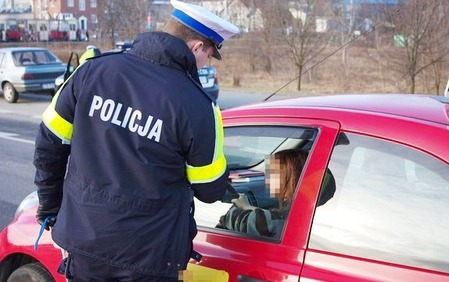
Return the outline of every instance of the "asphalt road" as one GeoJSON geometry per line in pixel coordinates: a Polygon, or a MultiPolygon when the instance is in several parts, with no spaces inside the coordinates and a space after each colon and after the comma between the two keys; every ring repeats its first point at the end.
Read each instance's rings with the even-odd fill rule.
{"type": "MultiPolygon", "coordinates": [[[[0,185],[0,228],[6,226],[13,218],[14,213],[21,200],[30,193],[35,190],[35,186],[33,182],[34,176],[34,167],[32,163],[34,151],[34,140],[40,121],[42,113],[49,104],[51,100],[50,96],[31,94],[22,94],[19,98],[18,102],[14,104],[8,104],[0,94],[0,174],[1,178],[0,185]]],[[[267,97],[267,94],[255,93],[245,93],[233,91],[221,91],[218,102],[221,108],[224,109],[244,104],[256,103],[267,97]]]]}
{"type": "Polygon", "coordinates": [[[34,149],[34,140],[40,120],[40,116],[43,110],[50,103],[50,97],[41,96],[29,94],[21,97],[17,104],[8,104],[0,96],[0,174],[1,178],[0,185],[0,228],[2,228],[13,218],[14,212],[21,200],[35,189],[33,181],[34,175],[34,168],[32,164],[34,149]]]}

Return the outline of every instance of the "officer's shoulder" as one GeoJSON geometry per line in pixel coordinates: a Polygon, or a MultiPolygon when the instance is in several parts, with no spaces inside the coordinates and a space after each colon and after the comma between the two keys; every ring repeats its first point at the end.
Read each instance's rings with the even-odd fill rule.
{"type": "Polygon", "coordinates": [[[109,50],[111,51],[106,51],[102,53],[101,54],[91,58],[89,59],[97,59],[103,57],[114,55],[119,55],[124,53],[126,51],[124,50],[109,50]]]}

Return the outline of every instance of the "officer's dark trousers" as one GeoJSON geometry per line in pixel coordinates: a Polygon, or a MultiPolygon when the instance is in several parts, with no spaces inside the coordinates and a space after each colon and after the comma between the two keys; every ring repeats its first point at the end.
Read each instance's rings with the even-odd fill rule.
{"type": "Polygon", "coordinates": [[[72,282],[178,282],[178,279],[171,278],[150,276],[137,273],[130,270],[120,269],[82,255],[71,253],[67,259],[65,270],[63,266],[61,271],[65,271],[69,281],[72,282]]]}

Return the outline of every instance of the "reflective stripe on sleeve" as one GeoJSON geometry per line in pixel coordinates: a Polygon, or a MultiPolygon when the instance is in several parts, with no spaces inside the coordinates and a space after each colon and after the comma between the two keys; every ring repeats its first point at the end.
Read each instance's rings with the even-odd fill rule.
{"type": "MultiPolygon", "coordinates": [[[[61,139],[63,144],[70,144],[71,142],[73,130],[73,124],[69,122],[59,115],[55,109],[56,101],[59,95],[55,95],[51,103],[43,113],[43,121],[47,128],[51,131],[58,137],[61,139]]],[[[59,90],[58,92],[57,94],[59,94],[59,90]]]]}
{"type": "Polygon", "coordinates": [[[223,152],[224,136],[221,114],[219,107],[212,103],[213,111],[214,111],[215,127],[216,136],[215,137],[215,149],[213,158],[212,163],[204,166],[199,167],[195,167],[188,164],[186,165],[187,179],[192,183],[206,183],[211,182],[215,180],[221,176],[226,170],[226,159],[223,152]]]}

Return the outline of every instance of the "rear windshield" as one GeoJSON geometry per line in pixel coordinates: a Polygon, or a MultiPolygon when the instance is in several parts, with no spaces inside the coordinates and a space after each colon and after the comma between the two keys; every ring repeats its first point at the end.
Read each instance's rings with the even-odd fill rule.
{"type": "Polygon", "coordinates": [[[12,52],[12,54],[13,60],[16,66],[37,65],[48,64],[61,63],[61,61],[54,55],[50,52],[46,50],[27,50],[25,51],[18,51],[12,52]]]}

